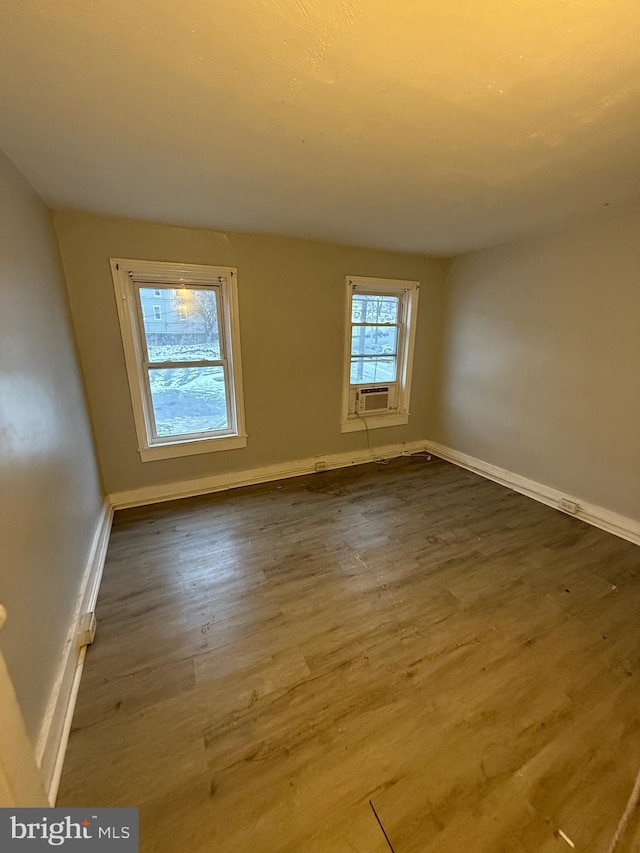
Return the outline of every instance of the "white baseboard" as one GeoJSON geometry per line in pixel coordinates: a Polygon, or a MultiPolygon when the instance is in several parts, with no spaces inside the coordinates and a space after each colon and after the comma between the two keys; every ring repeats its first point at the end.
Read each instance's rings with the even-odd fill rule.
{"type": "MultiPolygon", "coordinates": [[[[87,647],[78,643],[80,621],[83,615],[94,611],[105,560],[114,510],[206,494],[238,487],[268,482],[316,472],[318,463],[328,470],[373,462],[371,453],[366,450],[325,455],[236,472],[114,493],[105,501],[96,529],[76,606],[63,653],[58,675],[53,688],[36,748],[36,756],[50,804],[55,802],[87,647]]],[[[414,441],[374,448],[375,459],[387,459],[426,451],[554,508],[562,510],[561,501],[576,503],[576,511],[567,513],[603,530],[640,545],[640,522],[624,516],[432,441],[414,441]]]]}
{"type": "Polygon", "coordinates": [[[51,804],[55,803],[65,753],[86,650],[86,646],[81,646],[78,641],[80,621],[83,614],[93,612],[103,571],[113,516],[113,508],[107,499],[102,509],[93,538],[76,605],[61,658],[58,675],[54,683],[36,747],[36,760],[40,769],[46,793],[51,804]]]}
{"type": "MultiPolygon", "coordinates": [[[[318,463],[322,463],[326,470],[373,462],[371,453],[367,450],[359,450],[309,458],[236,472],[227,473],[196,479],[113,493],[109,498],[114,509],[128,508],[187,497],[192,497],[243,486],[252,485],[298,476],[315,472],[318,463]]],[[[404,455],[411,455],[425,450],[425,441],[414,441],[374,448],[375,459],[392,458],[404,455]]]]}
{"type": "Polygon", "coordinates": [[[480,475],[592,525],[636,544],[640,545],[640,522],[609,510],[603,507],[586,502],[580,498],[560,491],[435,442],[427,441],[424,445],[428,451],[441,458],[480,475]],[[560,505],[564,500],[576,505],[576,511],[568,512],[560,505]]]}

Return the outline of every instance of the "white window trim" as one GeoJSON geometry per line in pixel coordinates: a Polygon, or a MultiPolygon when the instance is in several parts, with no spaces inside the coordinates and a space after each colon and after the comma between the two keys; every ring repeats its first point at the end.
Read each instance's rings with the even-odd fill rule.
{"type": "Polygon", "coordinates": [[[237,286],[237,272],[236,268],[112,258],[110,262],[119,318],[139,452],[143,462],[174,457],[241,448],[247,445],[244,410],[237,286]],[[148,282],[154,285],[161,283],[168,286],[218,283],[220,277],[225,278],[224,297],[228,310],[221,312],[222,325],[221,332],[226,337],[230,379],[228,390],[230,398],[229,403],[235,414],[235,430],[233,434],[202,437],[190,437],[165,441],[153,438],[150,430],[151,416],[151,403],[146,392],[146,377],[144,373],[140,320],[134,282],[148,282]]]}
{"type": "MultiPolygon", "coordinates": [[[[346,276],[345,324],[345,337],[343,379],[342,412],[340,428],[343,433],[368,429],[383,428],[408,424],[410,415],[410,398],[417,319],[418,299],[420,283],[415,281],[350,276],[346,276]],[[350,383],[351,343],[351,307],[353,293],[357,287],[367,293],[375,293],[391,295],[405,295],[404,304],[404,315],[402,319],[400,339],[398,343],[398,393],[397,406],[393,411],[376,414],[367,414],[366,418],[349,412],[350,391],[352,387],[350,383]]],[[[379,382],[370,384],[385,386],[393,383],[379,382]]]]}

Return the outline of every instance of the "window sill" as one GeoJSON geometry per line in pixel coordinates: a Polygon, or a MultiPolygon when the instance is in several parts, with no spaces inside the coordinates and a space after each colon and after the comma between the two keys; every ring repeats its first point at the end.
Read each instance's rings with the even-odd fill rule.
{"type": "Polygon", "coordinates": [[[387,413],[389,414],[370,415],[366,416],[366,426],[362,417],[355,417],[341,422],[341,431],[342,433],[366,430],[366,428],[371,429],[390,427],[409,424],[409,413],[400,414],[398,413],[387,413]]]}
{"type": "Polygon", "coordinates": [[[176,442],[151,446],[139,450],[141,460],[145,462],[169,458],[242,448],[247,446],[247,434],[190,441],[176,442]]]}

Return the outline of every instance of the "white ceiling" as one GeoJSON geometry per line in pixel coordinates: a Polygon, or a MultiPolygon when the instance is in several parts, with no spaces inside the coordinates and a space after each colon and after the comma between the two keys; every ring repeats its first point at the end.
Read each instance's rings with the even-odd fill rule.
{"type": "Polygon", "coordinates": [[[51,207],[65,207],[187,225],[311,237],[370,246],[448,254],[549,230],[579,217],[640,202],[640,3],[636,0],[328,0],[17,0],[3,6],[0,45],[0,144],[51,207]]]}

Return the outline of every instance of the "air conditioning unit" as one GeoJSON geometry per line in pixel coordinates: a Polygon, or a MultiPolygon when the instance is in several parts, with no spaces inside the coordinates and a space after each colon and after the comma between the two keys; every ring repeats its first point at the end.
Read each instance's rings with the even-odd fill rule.
{"type": "Polygon", "coordinates": [[[363,388],[358,389],[356,400],[356,412],[359,414],[369,414],[389,411],[390,407],[390,390],[388,386],[384,387],[379,387],[363,388]]]}

